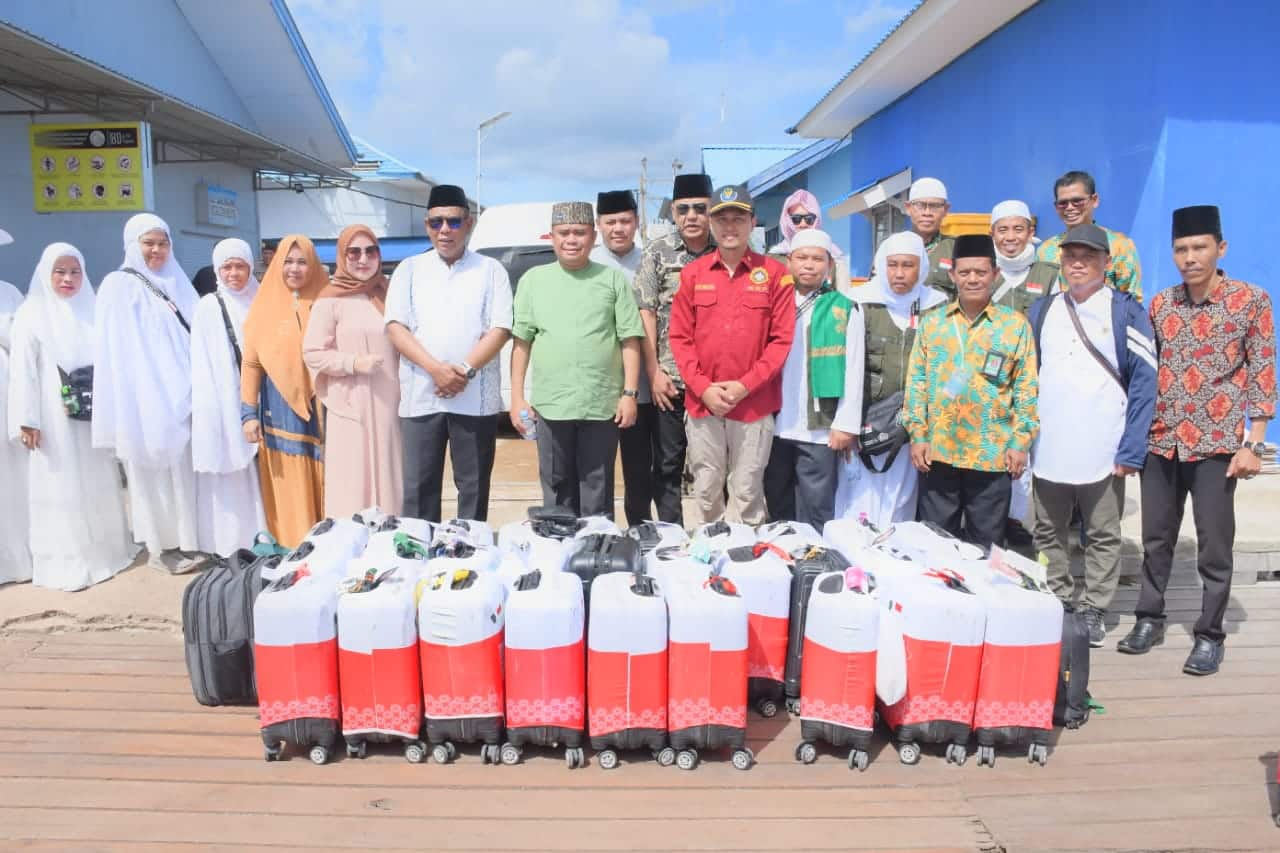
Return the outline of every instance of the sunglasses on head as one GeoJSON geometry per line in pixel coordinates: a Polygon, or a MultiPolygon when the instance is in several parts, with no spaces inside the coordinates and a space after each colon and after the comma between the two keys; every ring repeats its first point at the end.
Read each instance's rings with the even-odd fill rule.
{"type": "Polygon", "coordinates": [[[358,260],[362,254],[367,258],[372,258],[380,255],[380,250],[377,245],[362,247],[356,246],[348,247],[345,252],[346,257],[352,260],[358,260]]]}
{"type": "Polygon", "coordinates": [[[817,218],[816,214],[791,214],[790,217],[791,222],[795,225],[805,224],[812,225],[816,223],[817,218]]]}
{"type": "Polygon", "coordinates": [[[428,229],[437,231],[440,230],[444,224],[447,224],[451,230],[460,230],[464,221],[464,217],[429,217],[426,221],[428,229]]]}
{"type": "Polygon", "coordinates": [[[707,213],[708,207],[706,203],[685,203],[674,205],[674,209],[677,215],[685,216],[691,212],[702,215],[707,213]]]}

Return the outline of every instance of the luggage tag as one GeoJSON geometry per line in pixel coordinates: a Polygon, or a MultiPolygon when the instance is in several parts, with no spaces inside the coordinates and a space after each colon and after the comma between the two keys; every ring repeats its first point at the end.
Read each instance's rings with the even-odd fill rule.
{"type": "Polygon", "coordinates": [[[933,569],[924,573],[925,577],[936,579],[942,582],[947,588],[968,594],[974,594],[972,590],[965,584],[964,580],[958,573],[953,570],[947,569],[933,569]]]}
{"type": "Polygon", "coordinates": [[[392,539],[397,556],[403,559],[410,559],[427,560],[429,555],[428,549],[423,541],[407,533],[397,532],[392,539]]]}

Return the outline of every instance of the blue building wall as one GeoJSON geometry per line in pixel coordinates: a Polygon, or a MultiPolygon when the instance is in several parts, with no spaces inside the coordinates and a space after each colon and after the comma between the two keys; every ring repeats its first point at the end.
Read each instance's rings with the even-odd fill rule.
{"type": "MultiPolygon", "coordinates": [[[[1040,220],[1042,237],[1062,230],[1052,203],[1052,181],[1067,169],[1084,169],[1096,176],[1101,201],[1096,220],[1131,235],[1138,244],[1146,297],[1180,281],[1170,255],[1169,218],[1174,207],[1209,202],[1220,205],[1230,250],[1222,265],[1231,275],[1256,282],[1280,297],[1280,284],[1271,253],[1277,225],[1269,201],[1279,196],[1280,100],[1273,89],[1275,46],[1280,39],[1280,4],[1261,0],[1206,5],[1192,0],[1072,0],[1043,0],[856,130],[846,156],[852,173],[841,194],[910,165],[915,177],[933,175],[946,181],[954,211],[981,212],[1004,198],[1024,198],[1040,220]]],[[[871,227],[865,216],[850,217],[854,275],[866,273],[871,256],[871,227]]]]}
{"type": "MultiPolygon", "coordinates": [[[[850,174],[850,163],[842,150],[820,160],[768,190],[755,196],[754,201],[759,224],[767,229],[779,228],[782,204],[789,195],[797,190],[806,189],[814,194],[825,208],[848,193],[850,174]]],[[[842,250],[848,253],[850,246],[850,237],[852,222],[848,219],[832,221],[824,212],[824,228],[842,250]]]]}

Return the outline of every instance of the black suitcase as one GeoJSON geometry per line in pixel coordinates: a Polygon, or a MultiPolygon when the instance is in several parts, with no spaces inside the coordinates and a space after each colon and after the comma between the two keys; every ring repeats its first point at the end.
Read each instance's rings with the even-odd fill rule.
{"type": "Polygon", "coordinates": [[[583,584],[584,605],[587,609],[588,617],[592,581],[597,575],[614,572],[643,573],[645,565],[639,541],[626,536],[607,534],[588,534],[578,540],[565,570],[578,575],[583,584]]]}
{"type": "Polygon", "coordinates": [[[531,526],[535,534],[544,538],[561,540],[571,538],[584,526],[583,522],[571,511],[558,507],[531,507],[526,510],[531,526]]]}
{"type": "Polygon", "coordinates": [[[231,705],[256,705],[257,699],[253,652],[253,610],[255,599],[263,587],[262,569],[280,564],[280,556],[258,558],[250,551],[242,549],[226,559],[219,559],[185,588],[182,608],[186,663],[194,696],[200,704],[208,706],[231,705]]]}
{"type": "Polygon", "coordinates": [[[819,576],[827,572],[844,570],[849,567],[849,560],[834,549],[813,547],[795,559],[791,566],[792,580],[790,603],[788,647],[784,676],[784,690],[787,709],[793,714],[799,714],[802,651],[804,643],[805,609],[813,585],[819,576]]]}
{"type": "Polygon", "coordinates": [[[1090,662],[1090,651],[1088,627],[1080,612],[1072,610],[1064,613],[1059,675],[1059,679],[1053,715],[1053,724],[1069,729],[1076,729],[1087,723],[1090,713],[1090,696],[1088,689],[1090,662]]]}

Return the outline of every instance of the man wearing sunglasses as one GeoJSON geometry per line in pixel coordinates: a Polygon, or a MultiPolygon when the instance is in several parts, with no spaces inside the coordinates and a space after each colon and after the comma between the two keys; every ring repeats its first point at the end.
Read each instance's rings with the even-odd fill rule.
{"type": "Polygon", "coordinates": [[[670,346],[669,335],[672,302],[680,285],[680,275],[686,265],[714,250],[708,212],[712,190],[710,178],[706,174],[692,173],[675,176],[670,212],[677,230],[647,244],[634,280],[634,286],[646,335],[643,342],[644,360],[657,413],[657,438],[654,463],[653,498],[659,520],[683,525],[682,500],[682,482],[687,446],[684,421],[685,407],[685,387],[670,346]]]}
{"type": "MultiPolygon", "coordinates": [[[[1054,184],[1055,208],[1067,231],[1082,224],[1095,224],[1094,215],[1099,205],[1099,199],[1094,178],[1087,172],[1074,170],[1067,172],[1057,179],[1054,184]]],[[[1121,232],[1102,227],[1109,239],[1111,261],[1105,277],[1106,285],[1127,293],[1142,302],[1141,271],[1137,249],[1133,240],[1121,232]]],[[[1062,242],[1065,231],[1043,242],[1039,249],[1039,260],[1060,264],[1062,242]]],[[[1062,290],[1068,287],[1060,276],[1058,282],[1062,290]]]]}
{"type": "Polygon", "coordinates": [[[496,449],[497,415],[501,409],[501,373],[496,357],[510,336],[513,319],[513,297],[508,275],[500,262],[467,249],[466,242],[474,223],[465,192],[458,186],[436,185],[429,195],[425,226],[434,248],[400,262],[391,279],[386,302],[385,320],[388,336],[401,355],[400,370],[405,516],[440,521],[445,452],[449,451],[458,498],[457,517],[486,520],[491,478],[496,449]]]}
{"type": "Polygon", "coordinates": [[[925,283],[943,293],[950,299],[956,298],[956,288],[950,276],[954,238],[945,236],[941,233],[942,223],[950,211],[947,189],[943,182],[935,178],[926,177],[916,180],[910,187],[906,211],[911,220],[911,228],[924,242],[930,265],[929,275],[925,283]]]}

